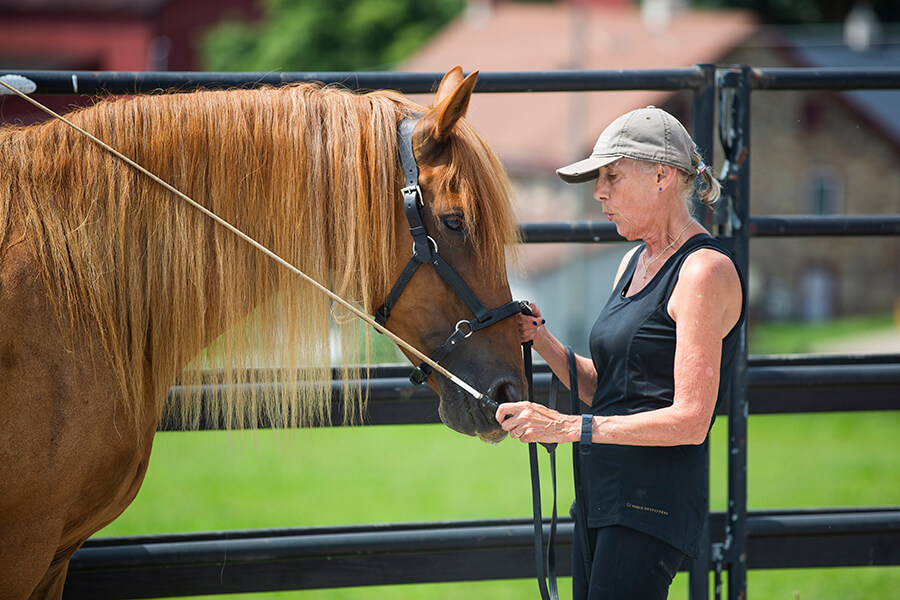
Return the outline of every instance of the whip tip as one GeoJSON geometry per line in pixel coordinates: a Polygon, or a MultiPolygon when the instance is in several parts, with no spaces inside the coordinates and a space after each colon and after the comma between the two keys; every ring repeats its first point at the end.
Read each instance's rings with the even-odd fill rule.
{"type": "Polygon", "coordinates": [[[498,403],[483,395],[478,400],[489,409],[494,412],[495,412],[500,408],[498,403]]]}

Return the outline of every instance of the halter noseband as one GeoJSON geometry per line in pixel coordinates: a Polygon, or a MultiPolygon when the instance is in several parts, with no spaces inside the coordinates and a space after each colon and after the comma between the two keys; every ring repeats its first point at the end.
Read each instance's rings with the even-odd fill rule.
{"type": "MultiPolygon", "coordinates": [[[[454,331],[429,357],[435,362],[439,362],[463,340],[478,331],[506,318],[522,312],[523,302],[513,301],[493,309],[488,310],[459,275],[439,253],[436,242],[427,233],[423,211],[423,197],[418,182],[419,171],[412,148],[412,134],[420,116],[403,119],[398,128],[398,146],[405,179],[405,184],[401,191],[405,213],[413,240],[413,255],[401,273],[382,305],[375,313],[375,321],[384,327],[395,304],[420,265],[429,264],[473,314],[474,319],[458,321],[454,331]]],[[[409,379],[415,384],[422,384],[432,371],[432,367],[424,362],[416,367],[409,379]]]]}

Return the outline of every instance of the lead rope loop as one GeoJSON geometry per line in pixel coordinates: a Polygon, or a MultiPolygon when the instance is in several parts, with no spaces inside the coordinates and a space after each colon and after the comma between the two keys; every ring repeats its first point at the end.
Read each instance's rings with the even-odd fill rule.
{"type": "MultiPolygon", "coordinates": [[[[540,593],[542,600],[558,600],[559,596],[558,592],[555,551],[558,519],[557,502],[557,484],[555,454],[556,443],[541,443],[548,450],[549,458],[553,501],[550,527],[545,555],[543,539],[543,525],[537,443],[528,443],[533,507],[534,545],[536,574],[540,593]]],[[[522,342],[524,367],[527,381],[529,399],[534,401],[532,341],[522,342]]],[[[558,380],[554,375],[551,384],[551,391],[547,406],[555,411],[558,386],[558,380]]],[[[530,314],[530,310],[526,311],[527,305],[523,305],[523,313],[530,314]]]]}
{"type": "MultiPolygon", "coordinates": [[[[584,486],[586,465],[584,461],[585,457],[590,451],[590,441],[588,440],[586,446],[583,442],[573,444],[573,466],[575,494],[574,521],[581,539],[582,555],[584,560],[585,580],[589,584],[593,559],[593,552],[588,535],[587,518],[587,510],[584,495],[584,486]]],[[[569,346],[565,346],[568,367],[571,408],[572,414],[580,414],[580,404],[578,386],[576,357],[573,348],[569,346]]],[[[573,570],[577,567],[573,565],[573,570]]]]}

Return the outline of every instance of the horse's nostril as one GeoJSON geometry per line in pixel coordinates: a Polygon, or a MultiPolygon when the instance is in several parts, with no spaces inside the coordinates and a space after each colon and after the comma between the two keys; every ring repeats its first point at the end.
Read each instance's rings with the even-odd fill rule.
{"type": "Polygon", "coordinates": [[[521,395],[517,386],[512,383],[503,383],[497,387],[495,394],[493,395],[493,399],[499,404],[510,402],[517,402],[521,400],[521,395]]]}

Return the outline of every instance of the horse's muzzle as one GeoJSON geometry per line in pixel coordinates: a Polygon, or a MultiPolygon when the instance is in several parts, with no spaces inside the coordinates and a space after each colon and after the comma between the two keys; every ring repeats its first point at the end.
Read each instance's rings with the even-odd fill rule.
{"type": "Polygon", "coordinates": [[[495,418],[497,409],[502,403],[519,401],[521,397],[519,386],[511,380],[503,379],[493,383],[487,390],[484,399],[479,401],[448,381],[442,386],[439,413],[443,423],[457,432],[472,436],[476,436],[489,443],[498,443],[507,435],[495,418]]]}

